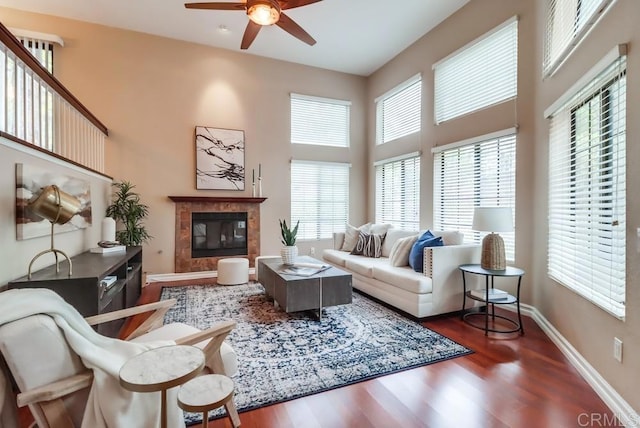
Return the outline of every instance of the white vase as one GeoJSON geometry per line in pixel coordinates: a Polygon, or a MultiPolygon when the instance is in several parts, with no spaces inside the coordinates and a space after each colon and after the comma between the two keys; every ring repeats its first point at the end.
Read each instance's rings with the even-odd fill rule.
{"type": "Polygon", "coordinates": [[[281,249],[281,256],[283,264],[288,265],[293,265],[298,254],[298,250],[297,246],[286,246],[282,248],[281,249]]]}

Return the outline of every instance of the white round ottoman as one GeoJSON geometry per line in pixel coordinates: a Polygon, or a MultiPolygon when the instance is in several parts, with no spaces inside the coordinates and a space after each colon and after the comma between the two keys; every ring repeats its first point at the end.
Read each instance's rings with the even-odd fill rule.
{"type": "Polygon", "coordinates": [[[249,273],[249,261],[245,258],[228,258],[219,260],[217,266],[217,284],[224,285],[234,285],[248,283],[249,273]]]}

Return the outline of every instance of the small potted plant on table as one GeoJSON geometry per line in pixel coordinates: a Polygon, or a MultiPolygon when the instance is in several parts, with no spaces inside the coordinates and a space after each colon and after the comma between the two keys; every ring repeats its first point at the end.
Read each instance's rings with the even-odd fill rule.
{"type": "Polygon", "coordinates": [[[293,229],[289,228],[285,220],[279,220],[280,224],[282,239],[281,241],[284,246],[281,250],[281,257],[284,265],[292,265],[294,262],[298,254],[298,249],[295,244],[299,225],[299,219],[298,221],[293,229]]]}

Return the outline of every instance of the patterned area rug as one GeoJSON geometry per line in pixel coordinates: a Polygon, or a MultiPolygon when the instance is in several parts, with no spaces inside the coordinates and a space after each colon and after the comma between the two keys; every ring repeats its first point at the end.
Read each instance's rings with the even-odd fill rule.
{"type": "MultiPolygon", "coordinates": [[[[347,385],[380,376],[468,354],[472,351],[443,336],[424,327],[355,292],[352,304],[325,308],[320,323],[312,312],[286,313],[275,307],[266,297],[262,285],[252,282],[236,286],[204,286],[166,287],[162,289],[161,300],[176,298],[178,302],[166,315],[164,323],[181,322],[204,329],[221,320],[235,319],[237,326],[226,339],[239,355],[239,373],[233,377],[236,384],[235,404],[240,412],[347,385]]],[[[185,415],[187,424],[201,422],[202,414],[189,414],[185,415]]]]}

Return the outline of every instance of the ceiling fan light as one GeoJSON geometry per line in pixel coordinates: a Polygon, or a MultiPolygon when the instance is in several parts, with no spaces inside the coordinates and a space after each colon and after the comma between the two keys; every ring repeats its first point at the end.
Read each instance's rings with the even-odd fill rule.
{"type": "Polygon", "coordinates": [[[247,14],[251,20],[257,24],[262,25],[273,25],[279,20],[280,16],[280,9],[272,3],[268,1],[262,2],[256,2],[250,6],[247,10],[247,14]]]}

